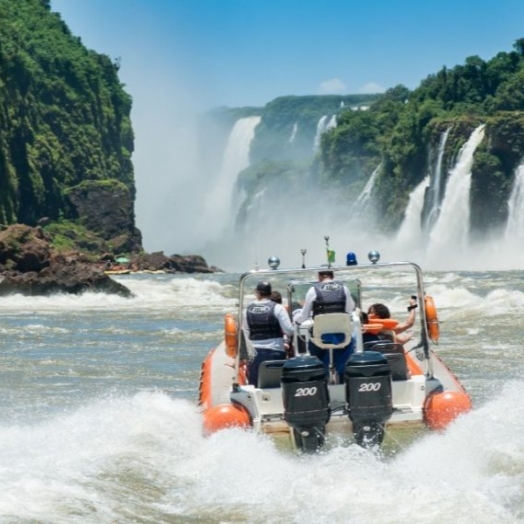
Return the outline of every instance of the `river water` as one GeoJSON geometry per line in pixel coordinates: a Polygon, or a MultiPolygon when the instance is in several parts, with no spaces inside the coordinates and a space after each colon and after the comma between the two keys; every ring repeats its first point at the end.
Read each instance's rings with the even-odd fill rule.
{"type": "MultiPolygon", "coordinates": [[[[222,337],[223,314],[236,308],[238,275],[127,275],[116,278],[136,293],[133,299],[94,294],[31,298],[16,296],[1,299],[0,333],[0,522],[5,523],[350,523],[495,523],[524,522],[524,271],[502,272],[445,272],[425,274],[426,291],[433,296],[442,322],[440,345],[435,348],[471,394],[475,409],[452,424],[445,433],[426,435],[388,457],[350,445],[335,447],[314,456],[300,456],[279,448],[270,438],[232,429],[204,439],[200,429],[200,416],[196,403],[200,365],[206,354],[222,337]]],[[[391,286],[372,297],[387,302],[399,318],[412,291],[393,281],[391,286]]]]}

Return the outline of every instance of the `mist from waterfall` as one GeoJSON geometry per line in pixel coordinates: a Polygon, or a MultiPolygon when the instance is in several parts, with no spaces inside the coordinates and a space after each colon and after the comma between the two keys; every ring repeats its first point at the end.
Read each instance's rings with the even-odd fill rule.
{"type": "Polygon", "coordinates": [[[427,251],[427,257],[435,265],[442,263],[449,264],[451,257],[458,260],[467,255],[470,209],[469,201],[471,181],[471,173],[474,152],[484,137],[484,125],[480,125],[472,133],[469,139],[460,150],[456,164],[451,171],[447,181],[439,217],[429,236],[429,245],[427,251]]]}
{"type": "Polygon", "coordinates": [[[249,166],[249,157],[250,145],[255,133],[255,130],[261,119],[260,115],[237,119],[229,136],[219,174],[210,186],[210,190],[206,196],[203,215],[203,223],[207,239],[211,241],[219,240],[225,234],[228,229],[232,228],[235,216],[242,203],[240,195],[235,193],[236,183],[238,175],[241,171],[249,166]]]}
{"type": "MultiPolygon", "coordinates": [[[[238,121],[230,135],[220,180],[226,178],[230,193],[220,201],[224,214],[208,215],[207,222],[206,239],[213,230],[214,236],[202,252],[209,262],[229,271],[244,271],[256,266],[265,267],[269,256],[279,256],[283,267],[299,267],[302,261],[301,250],[307,248],[306,265],[319,265],[326,262],[324,236],[330,236],[330,247],[336,251],[336,264],[344,264],[347,251],[355,252],[360,262],[365,262],[369,250],[379,250],[383,260],[411,260],[420,264],[425,270],[507,268],[521,267],[519,243],[514,240],[522,237],[524,217],[524,163],[516,172],[514,186],[509,203],[510,211],[506,232],[474,245],[469,239],[469,204],[473,156],[484,135],[484,125],[475,129],[458,154],[446,177],[443,162],[447,133],[442,134],[437,154],[433,157],[436,166],[414,189],[410,195],[401,226],[396,233],[381,233],[387,230],[387,215],[379,225],[369,214],[373,209],[373,191],[381,172],[380,165],[373,171],[361,192],[354,196],[342,193],[336,185],[316,184],[315,179],[305,179],[293,184],[272,176],[250,199],[249,205],[243,210],[234,228],[232,222],[242,203],[241,196],[233,194],[239,171],[249,163],[248,150],[259,118],[238,121]],[[438,175],[445,186],[438,218],[429,234],[423,227],[422,217],[427,216],[424,206],[436,209],[434,194],[428,199],[427,192],[436,188],[438,175]],[[221,216],[225,227],[218,228],[217,216],[221,216]],[[244,158],[243,162],[235,164],[231,158],[244,158]]],[[[218,189],[213,187],[209,190],[218,196],[218,189]]],[[[326,115],[323,126],[329,121],[326,115]]]]}

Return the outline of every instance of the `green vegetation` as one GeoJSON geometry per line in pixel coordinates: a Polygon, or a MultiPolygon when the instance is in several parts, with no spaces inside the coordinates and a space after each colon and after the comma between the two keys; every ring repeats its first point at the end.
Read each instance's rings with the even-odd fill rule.
{"type": "MultiPolygon", "coordinates": [[[[262,107],[220,108],[202,117],[204,133],[210,137],[202,169],[216,168],[225,147],[227,135],[238,118],[258,115],[262,117],[250,149],[251,166],[238,180],[248,194],[242,215],[256,193],[271,185],[274,191],[307,185],[329,186],[348,201],[357,197],[374,169],[381,166],[375,189],[378,211],[388,219],[381,222],[386,230],[399,226],[410,192],[427,175],[442,133],[449,128],[443,167],[449,170],[475,126],[484,123],[486,138],[476,152],[472,171],[471,214],[472,227],[479,232],[502,224],[507,216],[507,201],[511,190],[515,169],[524,157],[524,38],[517,40],[512,51],[499,53],[487,62],[477,56],[468,57],[463,64],[443,69],[427,77],[413,92],[400,84],[381,95],[283,96],[262,107]],[[320,118],[336,116],[337,125],[322,135],[319,150],[312,150],[320,118]]],[[[136,251],[141,248],[141,236],[134,226],[135,183],[131,158],[134,145],[130,114],[132,101],[118,78],[119,61],[85,48],[79,38],[73,36],[58,14],[51,12],[50,0],[0,0],[0,224],[22,223],[33,226],[45,217],[58,247],[84,246],[86,250],[136,251]]]]}
{"type": "Polygon", "coordinates": [[[79,38],[73,36],[58,14],[51,12],[49,0],[0,0],[0,147],[0,224],[10,224],[16,222],[35,225],[42,216],[54,220],[71,218],[65,197],[68,189],[85,181],[115,179],[128,187],[134,196],[134,178],[131,157],[133,149],[133,133],[130,120],[131,100],[118,79],[119,63],[102,54],[86,49],[79,38]]]}
{"type": "Polygon", "coordinates": [[[61,220],[43,227],[44,231],[52,238],[52,246],[59,251],[67,251],[75,249],[78,244],[83,242],[89,238],[92,234],[81,225],[73,221],[61,220]]]}
{"type": "Polygon", "coordinates": [[[376,188],[383,215],[389,218],[383,223],[386,229],[396,229],[402,217],[410,192],[428,173],[431,149],[435,149],[444,130],[451,127],[446,148],[444,164],[449,168],[474,128],[482,123],[486,124],[486,139],[476,153],[472,176],[471,204],[473,229],[485,231],[502,223],[507,218],[507,202],[516,166],[524,157],[524,38],[514,44],[514,51],[498,53],[492,60],[484,61],[477,56],[467,58],[464,65],[458,65],[451,69],[444,68],[437,73],[428,77],[413,92],[401,85],[391,89],[365,112],[348,111],[339,117],[337,127],[323,135],[322,140],[320,172],[325,179],[341,182],[351,196],[355,186],[361,187],[379,164],[381,169],[376,188]]]}
{"type": "Polygon", "coordinates": [[[449,130],[443,161],[444,172],[448,172],[455,162],[461,148],[478,125],[485,124],[485,139],[475,153],[471,191],[471,224],[473,232],[483,232],[501,226],[507,218],[507,203],[513,183],[515,169],[524,158],[524,38],[515,42],[513,51],[499,53],[487,62],[476,56],[466,58],[465,63],[450,69],[444,68],[423,80],[413,92],[400,84],[381,95],[336,97],[281,97],[267,104],[260,113],[262,118],[251,146],[251,167],[241,174],[239,182],[249,196],[239,217],[241,223],[254,195],[266,187],[274,187],[276,179],[280,185],[308,183],[333,188],[345,199],[350,201],[359,195],[373,171],[381,166],[374,190],[379,213],[388,219],[380,222],[385,231],[395,230],[400,224],[411,192],[429,172],[442,134],[449,130]],[[319,151],[313,152],[312,147],[318,121],[322,116],[337,114],[337,125],[323,134],[319,151]],[[366,110],[356,110],[363,105],[369,106],[366,110]],[[291,140],[294,125],[297,133],[291,140]]]}
{"type": "Polygon", "coordinates": [[[372,105],[381,95],[327,95],[325,96],[290,96],[280,97],[270,102],[263,108],[261,122],[257,128],[255,137],[252,143],[250,158],[253,163],[268,159],[290,159],[299,160],[312,155],[312,147],[316,133],[319,120],[324,116],[328,119],[350,107],[354,108],[372,105]]]}
{"type": "Polygon", "coordinates": [[[73,251],[79,249],[85,252],[89,258],[89,252],[93,261],[98,260],[99,254],[112,251],[112,247],[110,243],[102,240],[94,233],[81,224],[79,220],[60,220],[47,225],[43,229],[52,239],[51,243],[52,247],[58,251],[73,251]]]}

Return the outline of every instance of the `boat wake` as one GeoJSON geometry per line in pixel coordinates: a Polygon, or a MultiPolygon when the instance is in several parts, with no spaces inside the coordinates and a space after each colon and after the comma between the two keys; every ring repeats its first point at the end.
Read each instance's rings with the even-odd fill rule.
{"type": "Polygon", "coordinates": [[[130,397],[120,396],[101,398],[69,413],[29,426],[0,426],[0,481],[3,487],[0,493],[0,519],[16,515],[19,521],[53,522],[57,523],[168,522],[195,519],[199,522],[346,522],[375,523],[378,519],[401,523],[415,515],[418,522],[521,522],[524,517],[524,420],[521,415],[521,400],[524,394],[524,382],[516,381],[506,385],[497,397],[453,422],[444,433],[425,435],[406,449],[387,456],[351,444],[335,446],[314,455],[299,456],[281,448],[269,437],[238,429],[225,430],[205,439],[201,434],[201,418],[195,404],[157,392],[144,392],[130,397]]]}

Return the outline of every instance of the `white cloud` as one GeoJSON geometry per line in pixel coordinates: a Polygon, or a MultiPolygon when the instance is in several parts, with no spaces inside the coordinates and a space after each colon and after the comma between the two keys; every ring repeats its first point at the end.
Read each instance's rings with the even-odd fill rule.
{"type": "Polygon", "coordinates": [[[325,81],[320,84],[318,90],[319,94],[345,94],[347,91],[347,86],[338,78],[333,78],[325,81]]]}
{"type": "Polygon", "coordinates": [[[385,89],[381,86],[373,82],[369,82],[359,88],[358,92],[364,94],[368,94],[381,93],[385,91],[385,89]]]}

